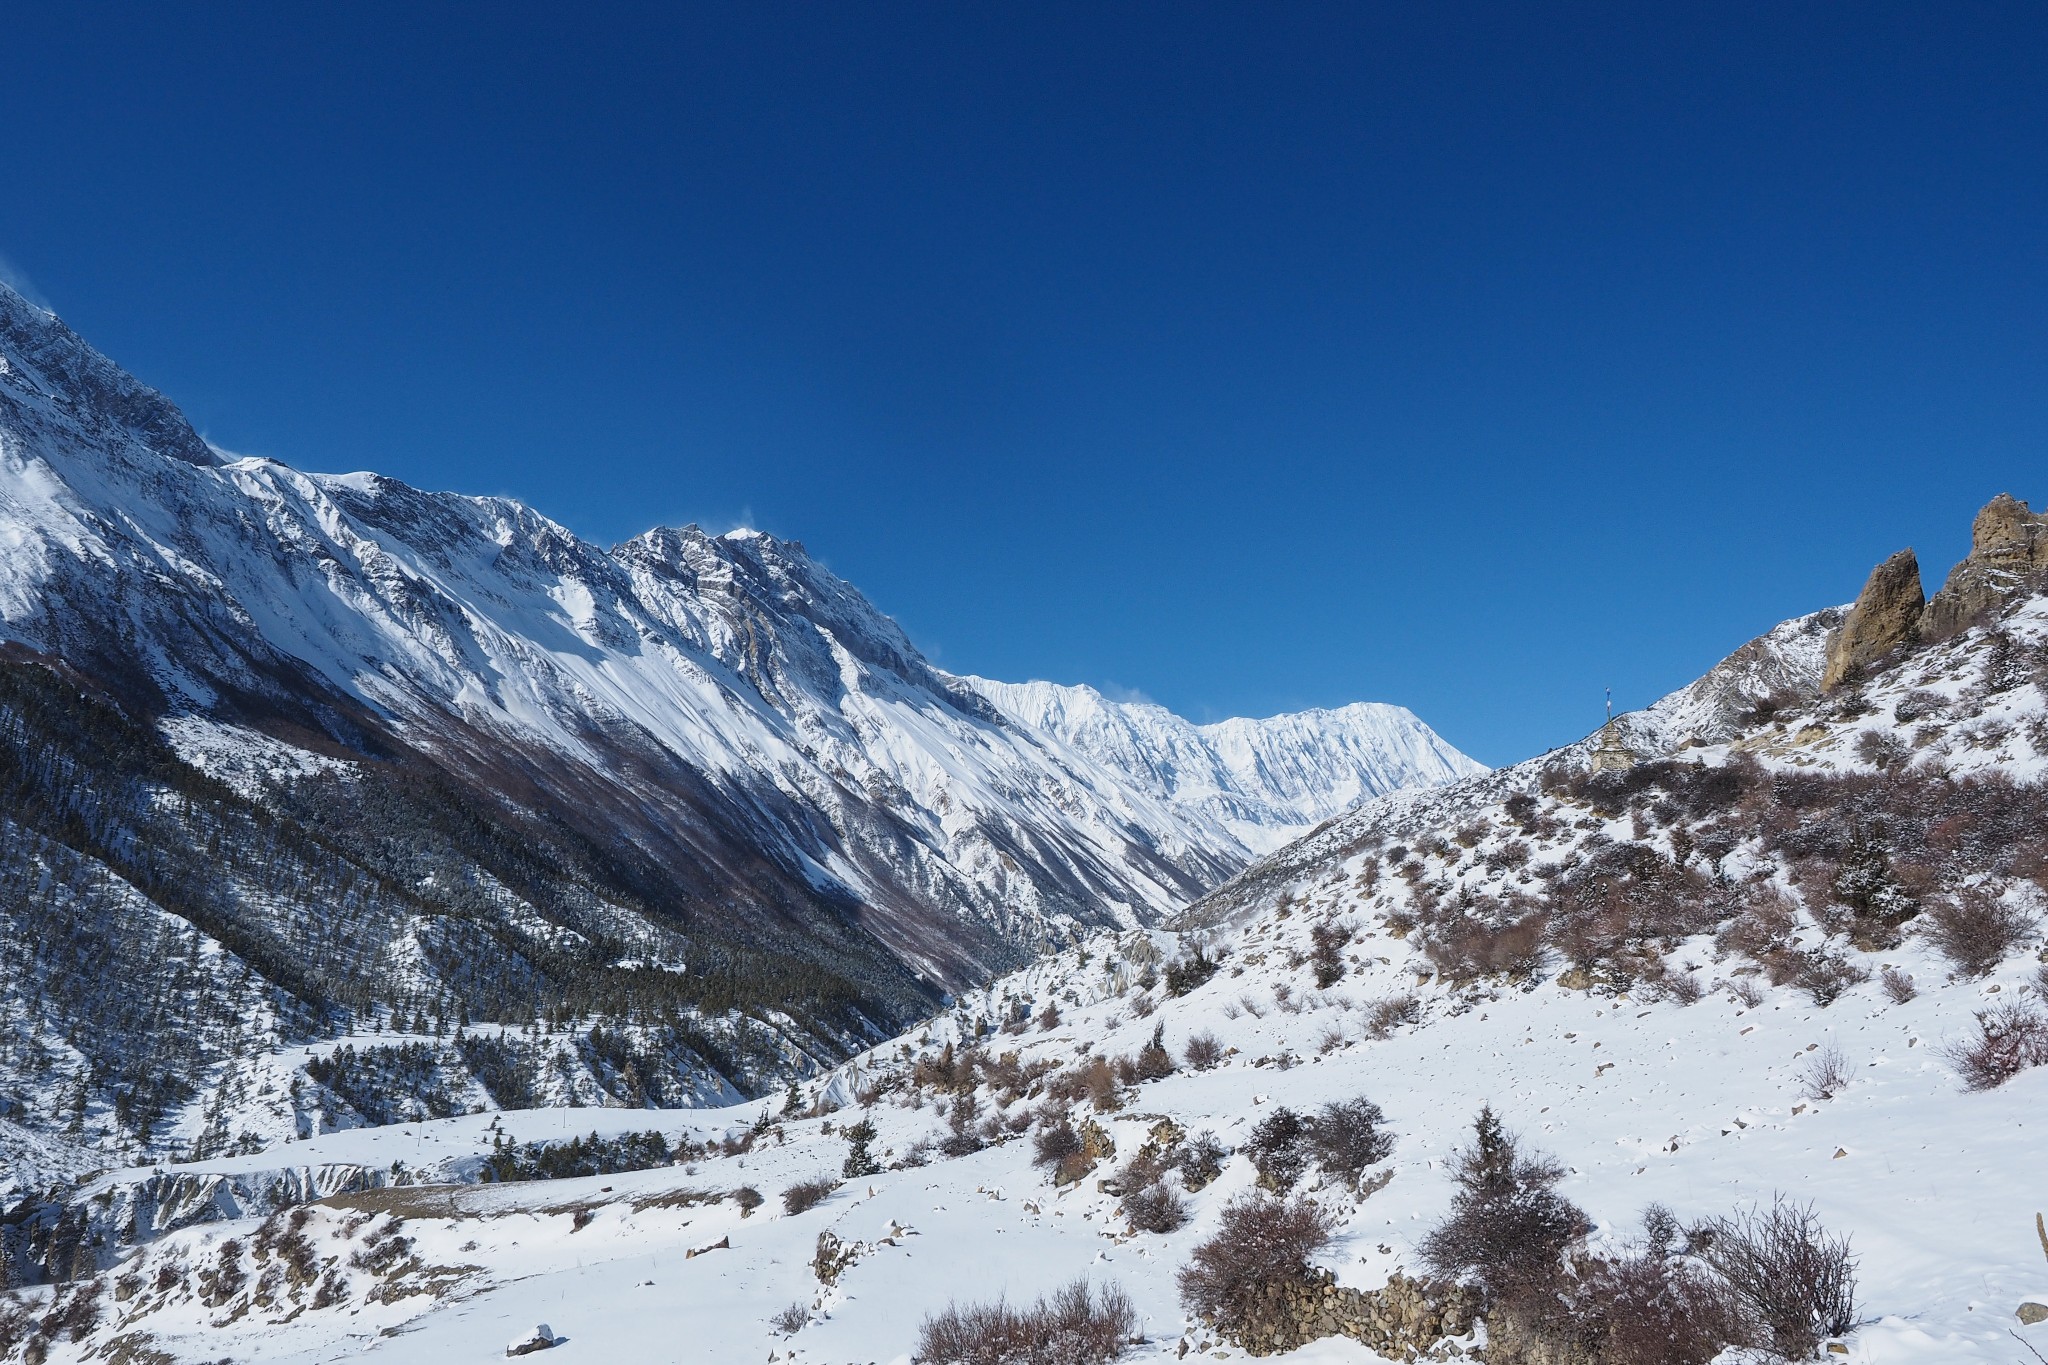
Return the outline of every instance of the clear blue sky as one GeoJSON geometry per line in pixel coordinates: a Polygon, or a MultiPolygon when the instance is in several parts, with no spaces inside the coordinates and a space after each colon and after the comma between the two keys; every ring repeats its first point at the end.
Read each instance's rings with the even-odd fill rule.
{"type": "Polygon", "coordinates": [[[1089,4],[594,6],[22,6],[10,14],[0,102],[0,249],[17,277],[103,349],[179,400],[215,443],[322,471],[374,468],[428,487],[513,494],[606,543],[660,522],[747,523],[806,542],[952,669],[1137,689],[1197,719],[1374,698],[1406,703],[1479,759],[1502,763],[1586,732],[1606,686],[1640,706],[1781,618],[1852,596],[1872,562],[1911,542],[1936,576],[1966,548],[1968,516],[1995,491],[2048,500],[2048,7],[1089,4]]]}

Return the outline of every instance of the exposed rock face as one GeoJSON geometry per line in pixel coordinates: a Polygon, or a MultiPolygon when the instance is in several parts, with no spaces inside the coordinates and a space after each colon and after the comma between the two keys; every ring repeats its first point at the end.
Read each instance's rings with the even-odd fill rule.
{"type": "Polygon", "coordinates": [[[1931,641],[1946,638],[1968,627],[1981,614],[2007,598],[2048,567],[2048,513],[2032,514],[2028,504],[2001,493],[1978,512],[1974,521],[1971,553],[1950,572],[1943,588],[1924,606],[1918,625],[1920,636],[1931,641]]]}
{"type": "Polygon", "coordinates": [[[1831,643],[1821,687],[1835,687],[1858,668],[1903,645],[1917,642],[1925,600],[1916,553],[1909,547],[1891,556],[1875,568],[1831,643]]]}

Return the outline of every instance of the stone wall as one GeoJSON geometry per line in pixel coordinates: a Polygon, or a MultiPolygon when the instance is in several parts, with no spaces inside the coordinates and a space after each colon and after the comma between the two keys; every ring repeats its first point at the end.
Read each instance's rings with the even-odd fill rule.
{"type": "Polygon", "coordinates": [[[1253,1356],[1275,1355],[1325,1337],[1340,1336],[1356,1340],[1389,1359],[1411,1361],[1445,1338],[1467,1334],[1481,1315],[1479,1293],[1466,1287],[1396,1275],[1381,1290],[1365,1291],[1337,1286],[1330,1272],[1318,1270],[1301,1280],[1268,1286],[1268,1296],[1236,1339],[1239,1346],[1253,1356]]]}

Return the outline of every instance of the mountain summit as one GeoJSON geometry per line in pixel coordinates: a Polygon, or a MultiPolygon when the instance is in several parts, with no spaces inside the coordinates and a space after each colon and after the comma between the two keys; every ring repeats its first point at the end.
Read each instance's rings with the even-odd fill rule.
{"type": "MultiPolygon", "coordinates": [[[[1196,728],[1158,708],[1115,707],[1087,690],[987,683],[935,669],[894,622],[790,540],[660,527],[606,551],[512,499],[425,492],[376,474],[319,475],[210,449],[171,403],[95,352],[53,316],[0,287],[0,712],[16,788],[6,836],[25,875],[76,866],[75,913],[132,943],[196,929],[204,940],[180,971],[217,975],[216,948],[248,976],[279,1036],[374,1015],[521,1020],[552,1012],[707,1019],[753,1009],[780,1042],[728,1046],[716,1073],[743,1089],[918,1013],[940,996],[1097,926],[1152,924],[1266,851],[1362,798],[1479,770],[1404,710],[1366,707],[1196,728]]],[[[160,1032],[187,1033],[174,1002],[190,983],[159,961],[160,1032]]],[[[15,926],[26,943],[78,931],[68,920],[15,926]]],[[[61,1002],[38,1027],[59,1038],[77,1030],[61,1002]]],[[[191,1078],[216,1052],[155,1069],[191,1078]]],[[[698,1036],[686,1048],[700,1060],[723,1045],[698,1036]]]]}

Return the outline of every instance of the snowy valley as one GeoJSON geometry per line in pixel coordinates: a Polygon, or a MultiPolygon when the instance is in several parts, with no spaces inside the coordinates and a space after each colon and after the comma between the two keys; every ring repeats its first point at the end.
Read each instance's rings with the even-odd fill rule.
{"type": "MultiPolygon", "coordinates": [[[[59,1205],[19,1211],[12,1236],[63,1283],[18,1293],[6,1333],[19,1360],[444,1360],[546,1348],[572,1358],[810,1362],[959,1360],[962,1335],[995,1342],[1009,1310],[1069,1294],[1067,1353],[1041,1358],[1580,1361],[2015,1361],[2048,1344],[2048,1235],[2037,1235],[2048,1034],[2042,919],[2048,907],[2048,545],[2025,507],[2001,499],[1980,515],[1974,553],[1931,604],[1879,574],[1854,606],[1786,623],[1659,704],[1570,747],[1504,770],[1375,798],[1259,862],[1157,927],[1104,927],[953,999],[909,1030],[768,1098],[696,1110],[524,1108],[327,1133],[196,1163],[106,1171],[59,1205]],[[1812,1256],[1760,1263],[1799,1272],[1743,1281],[1741,1256],[1774,1226],[1812,1256]],[[1479,1254],[1445,1229],[1484,1232],[1519,1209],[1555,1216],[1479,1254]],[[1483,1110],[1519,1145],[1485,1194],[1483,1110]],[[1115,1339],[1090,1355],[1089,1323],[1115,1339]]],[[[308,1056],[280,1047],[247,1094],[279,1103],[308,1056]]],[[[1070,744],[1109,749],[1116,737],[1081,698],[1070,744]]]]}

